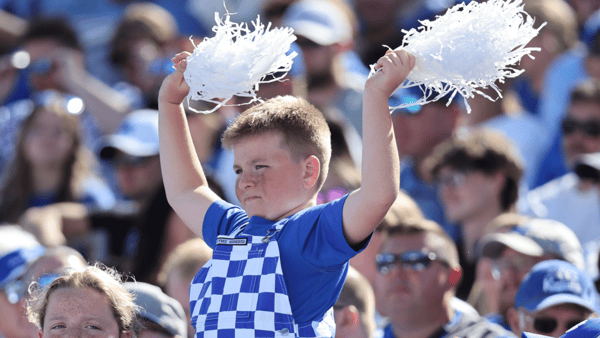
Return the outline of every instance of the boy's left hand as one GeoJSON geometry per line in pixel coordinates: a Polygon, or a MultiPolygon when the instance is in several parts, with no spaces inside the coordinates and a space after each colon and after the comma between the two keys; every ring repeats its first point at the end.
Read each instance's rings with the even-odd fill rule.
{"type": "Polygon", "coordinates": [[[404,50],[398,49],[393,51],[389,51],[382,57],[378,61],[375,68],[379,71],[367,80],[366,89],[369,88],[379,90],[388,98],[402,83],[406,78],[415,65],[415,57],[411,54],[404,50]]]}

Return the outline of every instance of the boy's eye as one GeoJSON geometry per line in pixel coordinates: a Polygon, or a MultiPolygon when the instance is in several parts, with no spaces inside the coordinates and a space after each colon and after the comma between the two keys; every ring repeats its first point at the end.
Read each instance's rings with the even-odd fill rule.
{"type": "Polygon", "coordinates": [[[236,175],[238,175],[242,173],[242,170],[240,169],[236,169],[235,172],[236,175]]]}
{"type": "Polygon", "coordinates": [[[50,327],[52,328],[50,329],[59,329],[64,328],[66,327],[62,324],[58,324],[50,327]]]}
{"type": "Polygon", "coordinates": [[[87,328],[95,330],[102,330],[97,326],[93,325],[89,325],[85,328],[87,328]]]}
{"type": "Polygon", "coordinates": [[[264,165],[256,165],[255,168],[256,169],[266,168],[268,166],[264,165]]]}

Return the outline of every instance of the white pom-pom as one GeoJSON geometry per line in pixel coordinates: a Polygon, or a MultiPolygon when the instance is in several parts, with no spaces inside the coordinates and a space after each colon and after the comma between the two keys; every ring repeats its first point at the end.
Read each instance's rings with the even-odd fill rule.
{"type": "MultiPolygon", "coordinates": [[[[511,67],[520,61],[523,56],[527,55],[533,59],[530,53],[541,48],[525,47],[539,32],[545,23],[538,28],[533,28],[534,19],[523,10],[522,0],[491,0],[481,3],[472,0],[468,5],[458,4],[433,21],[426,20],[421,22],[423,26],[406,32],[401,48],[416,56],[416,65],[400,88],[419,86],[425,95],[416,102],[406,103],[389,109],[405,108],[417,104],[421,105],[438,100],[448,94],[452,93],[450,101],[458,93],[462,94],[468,113],[471,110],[466,99],[473,97],[475,92],[493,101],[493,99],[477,89],[491,87],[502,97],[499,88],[494,84],[497,80],[503,83],[505,78],[515,78],[524,71],[511,67]],[[431,98],[433,91],[439,94],[431,98]]],[[[373,65],[370,72],[375,73],[373,65]]]]}
{"type": "Polygon", "coordinates": [[[231,22],[227,13],[223,20],[215,13],[216,25],[212,30],[217,34],[212,38],[207,38],[195,46],[194,52],[187,59],[187,68],[183,75],[190,88],[188,100],[199,100],[216,103],[216,107],[209,111],[197,111],[190,107],[195,112],[210,113],[227,103],[234,95],[244,97],[252,97],[251,102],[258,100],[256,92],[260,83],[279,81],[291,68],[296,52],[285,55],[292,43],[296,39],[291,28],[280,28],[270,29],[271,23],[266,27],[259,21],[260,17],[253,23],[254,29],[249,29],[248,25],[231,22]],[[264,81],[265,76],[280,72],[284,74],[276,78],[264,81]]]}

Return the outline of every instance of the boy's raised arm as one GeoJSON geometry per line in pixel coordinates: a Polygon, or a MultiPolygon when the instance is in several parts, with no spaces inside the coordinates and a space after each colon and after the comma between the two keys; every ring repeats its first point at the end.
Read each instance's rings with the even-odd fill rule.
{"type": "Polygon", "coordinates": [[[400,163],[395,140],[388,102],[390,96],[406,78],[414,66],[415,62],[415,57],[403,50],[387,51],[387,54],[378,60],[376,68],[380,70],[366,81],[363,97],[363,140],[362,163],[362,179],[361,188],[350,194],[345,203],[343,211],[343,226],[346,239],[350,245],[358,244],[364,240],[379,224],[397,197],[399,189],[400,163]]]}
{"type": "Polygon", "coordinates": [[[189,87],[182,76],[187,65],[185,59],[190,54],[184,52],[176,55],[172,60],[176,67],[176,71],[166,77],[160,89],[158,102],[159,110],[159,133],[161,165],[163,179],[169,203],[187,226],[199,236],[202,237],[202,226],[205,214],[211,204],[220,198],[208,188],[209,187],[193,144],[182,103],[189,91],[189,87]]]}

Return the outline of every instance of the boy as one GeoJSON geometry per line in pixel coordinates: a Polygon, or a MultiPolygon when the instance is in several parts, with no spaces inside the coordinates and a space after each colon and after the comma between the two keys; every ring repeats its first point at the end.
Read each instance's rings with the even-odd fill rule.
{"type": "Polygon", "coordinates": [[[290,334],[299,337],[334,337],[332,308],[343,286],[349,259],[366,246],[372,232],[382,219],[398,194],[399,180],[399,164],[387,99],[406,77],[414,65],[415,57],[403,51],[390,51],[376,64],[382,70],[366,81],[363,109],[363,140],[362,187],[341,199],[316,207],[316,196],[326,177],[331,150],[329,130],[321,113],[304,100],[291,97],[278,97],[248,109],[237,118],[224,134],[224,144],[233,148],[236,178],[236,193],[244,210],[222,201],[209,189],[199,161],[194,150],[181,103],[190,90],[183,78],[188,53],[181,53],[172,58],[177,70],[164,80],[159,95],[160,129],[160,153],[165,186],[170,203],[185,223],[214,249],[213,257],[194,278],[190,290],[190,306],[197,337],[277,337],[290,334]]]}

